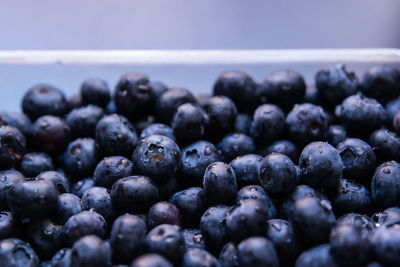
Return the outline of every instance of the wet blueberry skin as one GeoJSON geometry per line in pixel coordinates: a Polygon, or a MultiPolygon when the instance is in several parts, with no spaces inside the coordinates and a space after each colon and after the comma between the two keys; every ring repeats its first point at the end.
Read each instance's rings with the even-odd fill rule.
{"type": "Polygon", "coordinates": [[[170,88],[140,73],[132,72],[122,75],[113,89],[101,78],[85,79],[76,94],[66,97],[63,92],[51,85],[39,84],[29,89],[22,100],[22,112],[0,112],[0,266],[56,267],[79,266],[130,267],[213,266],[217,267],[262,266],[370,266],[400,266],[400,136],[400,69],[393,65],[374,66],[359,77],[343,64],[329,66],[316,72],[315,85],[306,85],[303,76],[295,70],[275,71],[260,83],[244,72],[233,70],[224,72],[217,78],[211,93],[193,95],[190,90],[177,87],[170,88]]]}
{"type": "Polygon", "coordinates": [[[204,172],[208,165],[214,162],[219,161],[221,157],[216,147],[211,143],[207,141],[200,140],[183,148],[181,152],[181,158],[178,172],[182,183],[185,184],[198,186],[202,184],[204,172]]]}
{"type": "Polygon", "coordinates": [[[153,135],[141,140],[140,140],[135,150],[134,149],[132,160],[143,174],[151,177],[161,184],[166,182],[177,172],[180,160],[181,152],[177,144],[171,139],[165,136],[159,135],[153,135]]]}
{"type": "Polygon", "coordinates": [[[266,101],[280,106],[285,110],[290,110],[294,104],[299,103],[303,103],[306,91],[306,85],[304,79],[301,74],[295,71],[291,70],[284,70],[275,72],[262,83],[260,87],[260,95],[261,101],[265,102],[266,101]]]}
{"type": "Polygon", "coordinates": [[[312,142],[304,148],[300,156],[299,165],[301,171],[300,178],[301,183],[309,185],[313,187],[330,190],[336,187],[343,171],[343,163],[339,153],[334,147],[324,142],[312,142]]]}

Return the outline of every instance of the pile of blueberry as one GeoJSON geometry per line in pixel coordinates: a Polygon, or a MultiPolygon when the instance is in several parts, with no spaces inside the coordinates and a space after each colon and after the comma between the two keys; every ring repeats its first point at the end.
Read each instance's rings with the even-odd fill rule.
{"type": "Polygon", "coordinates": [[[89,79],[83,82],[79,93],[67,99],[61,90],[42,83],[29,89],[22,101],[22,113],[0,113],[0,267],[49,267],[109,267],[113,266],[150,267],[182,266],[186,267],[329,266],[400,266],[400,71],[392,66],[379,66],[369,69],[361,79],[340,64],[320,71],[315,75],[315,87],[306,85],[302,76],[294,71],[278,71],[259,84],[244,72],[232,71],[222,73],[215,83],[212,95],[194,95],[184,88],[168,88],[162,83],[149,81],[148,76],[130,72],[121,77],[112,96],[108,84],[100,79],[89,79]]]}

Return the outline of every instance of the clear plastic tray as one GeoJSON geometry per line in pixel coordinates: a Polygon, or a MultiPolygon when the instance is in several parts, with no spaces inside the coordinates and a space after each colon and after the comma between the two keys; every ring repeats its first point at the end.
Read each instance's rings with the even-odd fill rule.
{"type": "Polygon", "coordinates": [[[235,69],[247,72],[259,83],[276,70],[291,69],[298,71],[303,74],[308,84],[313,84],[313,77],[318,70],[325,66],[338,63],[345,63],[349,70],[354,70],[360,77],[365,70],[374,65],[385,64],[393,64],[400,67],[400,49],[371,49],[305,50],[181,50],[177,51],[165,50],[154,51],[142,50],[118,51],[0,51],[0,110],[18,110],[22,96],[29,87],[38,83],[50,83],[62,89],[68,96],[78,92],[81,82],[87,77],[100,77],[108,81],[109,85],[113,88],[121,74],[131,71],[137,71],[147,74],[153,80],[161,81],[172,87],[185,87],[196,93],[204,93],[211,92],[213,84],[218,76],[222,71],[235,69]]]}

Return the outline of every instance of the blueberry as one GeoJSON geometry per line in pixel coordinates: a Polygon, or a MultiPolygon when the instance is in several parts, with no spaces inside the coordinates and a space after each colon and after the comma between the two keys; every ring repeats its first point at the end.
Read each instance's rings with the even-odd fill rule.
{"type": "Polygon", "coordinates": [[[171,123],[173,129],[174,135],[180,143],[187,143],[191,142],[196,141],[202,138],[205,132],[206,118],[204,111],[198,106],[194,104],[190,103],[186,103],[179,106],[176,111],[171,123]]]}
{"type": "Polygon", "coordinates": [[[250,133],[254,140],[258,143],[263,144],[267,144],[279,138],[283,133],[285,125],[285,115],[281,109],[278,106],[270,104],[263,104],[256,109],[254,113],[253,118],[250,129],[250,133]]]}
{"type": "Polygon", "coordinates": [[[327,135],[327,139],[328,143],[335,147],[340,143],[346,140],[347,138],[347,133],[345,128],[341,125],[330,125],[328,129],[327,135]]]}
{"type": "Polygon", "coordinates": [[[219,256],[219,260],[221,267],[237,267],[239,266],[239,262],[237,249],[236,245],[232,242],[229,242],[222,248],[220,253],[219,256]]]}
{"type": "Polygon", "coordinates": [[[39,84],[29,89],[24,96],[22,102],[22,108],[24,113],[34,120],[41,116],[46,115],[52,115],[59,116],[64,114],[66,110],[66,100],[63,92],[57,88],[50,85],[44,84],[39,84]]]}
{"type": "Polygon", "coordinates": [[[370,218],[366,215],[363,215],[355,213],[347,213],[339,218],[336,223],[336,227],[340,227],[346,225],[357,227],[362,229],[363,233],[363,235],[370,236],[375,231],[376,227],[375,222],[370,218]]]}
{"type": "Polygon", "coordinates": [[[210,98],[204,107],[204,111],[208,117],[206,128],[206,135],[212,140],[217,140],[221,138],[227,134],[233,131],[236,122],[237,110],[235,105],[232,100],[224,96],[215,96],[210,98]]]}
{"type": "Polygon", "coordinates": [[[279,260],[276,251],[272,242],[267,239],[263,237],[251,237],[242,241],[238,246],[238,255],[240,266],[266,267],[275,267],[279,266],[279,260]]]}
{"type": "Polygon", "coordinates": [[[184,251],[184,246],[183,237],[179,227],[175,225],[162,224],[149,231],[145,239],[145,243],[148,251],[154,253],[158,253],[166,257],[171,261],[176,262],[180,262],[180,260],[184,251]]]}
{"type": "Polygon", "coordinates": [[[332,200],[332,204],[336,215],[340,215],[351,212],[362,213],[368,213],[369,211],[371,202],[370,193],[365,187],[361,185],[346,179],[340,179],[339,184],[338,191],[335,195],[332,200]]]}
{"type": "Polygon", "coordinates": [[[47,153],[52,155],[57,154],[63,151],[67,145],[69,141],[70,135],[70,128],[61,118],[53,116],[47,115],[39,118],[32,124],[31,131],[31,143],[34,148],[38,149],[38,151],[43,151],[47,153]]]}
{"type": "Polygon", "coordinates": [[[152,229],[157,226],[163,224],[167,224],[181,226],[181,222],[180,215],[178,208],[174,205],[170,203],[166,202],[160,202],[156,203],[149,209],[147,221],[148,229],[152,229]]]}
{"type": "Polygon", "coordinates": [[[396,134],[388,130],[384,129],[379,129],[372,133],[369,138],[368,142],[371,146],[376,156],[377,163],[381,163],[387,161],[393,160],[400,161],[400,137],[396,134]]]}
{"type": "Polygon", "coordinates": [[[17,232],[17,219],[13,213],[8,211],[0,211],[0,240],[8,238],[10,238],[16,234],[17,232]]]}
{"type": "Polygon", "coordinates": [[[285,155],[278,153],[272,153],[265,157],[260,164],[258,173],[259,181],[262,186],[268,193],[275,194],[280,194],[289,192],[293,190],[296,185],[296,178],[297,172],[295,166],[290,158],[285,155]]]}
{"type": "Polygon", "coordinates": [[[170,89],[163,83],[158,81],[152,82],[150,82],[150,86],[152,87],[156,98],[158,98],[164,93],[170,89]]]}
{"type": "Polygon", "coordinates": [[[150,206],[157,202],[159,196],[157,187],[150,178],[143,176],[132,176],[120,179],[113,184],[111,191],[111,197],[112,203],[116,209],[126,212],[143,212],[147,210],[150,206]]]}
{"type": "Polygon", "coordinates": [[[258,175],[258,171],[260,164],[263,159],[261,156],[253,154],[246,155],[237,157],[229,163],[234,171],[236,178],[237,183],[240,188],[244,186],[249,185],[259,184],[258,175]]]}
{"type": "Polygon", "coordinates": [[[267,232],[266,236],[273,244],[277,252],[279,259],[280,264],[283,266],[293,266],[299,252],[293,228],[290,222],[280,219],[273,219],[268,221],[267,232]]]}
{"type": "Polygon", "coordinates": [[[193,229],[185,228],[187,229],[182,229],[182,233],[184,241],[185,247],[187,249],[189,249],[196,248],[205,250],[204,238],[203,237],[200,230],[198,229],[193,229]]]}
{"type": "Polygon", "coordinates": [[[111,266],[111,249],[108,244],[95,235],[88,235],[81,238],[74,243],[71,250],[71,266],[82,267],[88,266],[109,267],[111,266]]]}
{"type": "Polygon", "coordinates": [[[148,253],[150,254],[145,254],[135,259],[130,266],[131,267],[171,267],[173,266],[167,259],[162,256],[158,254],[152,253],[148,253]]]}
{"type": "Polygon", "coordinates": [[[96,235],[101,238],[105,238],[107,228],[107,224],[105,220],[101,215],[94,211],[84,211],[72,216],[68,219],[64,225],[65,240],[68,244],[72,244],[79,239],[84,236],[91,235],[96,235]]]}
{"type": "Polygon", "coordinates": [[[82,202],[84,210],[91,210],[95,211],[104,217],[108,222],[112,220],[114,215],[114,212],[111,200],[111,197],[107,189],[103,187],[93,187],[87,190],[86,190],[82,197],[82,202]]]}
{"type": "Polygon", "coordinates": [[[294,104],[303,102],[306,90],[306,85],[304,80],[301,74],[295,71],[291,70],[284,70],[275,72],[267,79],[263,83],[260,90],[261,98],[265,98],[268,102],[273,103],[281,107],[286,110],[290,110],[294,104]]]}
{"type": "Polygon", "coordinates": [[[303,197],[295,202],[292,208],[292,212],[289,216],[295,232],[296,236],[303,245],[312,245],[321,244],[328,241],[329,234],[336,221],[334,214],[333,215],[331,204],[326,200],[321,200],[315,197],[303,197]]]}
{"type": "Polygon", "coordinates": [[[400,112],[397,112],[393,118],[392,122],[392,126],[394,130],[396,133],[400,133],[400,112]]]}
{"type": "Polygon", "coordinates": [[[108,85],[107,82],[101,79],[97,78],[89,78],[91,79],[86,79],[82,84],[80,90],[83,102],[87,105],[90,104],[96,105],[100,107],[105,107],[109,102],[111,97],[110,96],[110,90],[108,85]]]}
{"type": "Polygon", "coordinates": [[[389,100],[396,97],[400,94],[400,71],[393,66],[385,65],[380,66],[376,66],[369,69],[364,75],[362,79],[362,85],[361,89],[364,94],[371,97],[375,98],[381,102],[381,103],[385,103],[389,100]]]}
{"type": "Polygon", "coordinates": [[[202,266],[207,267],[220,267],[220,265],[218,261],[213,255],[206,251],[201,249],[196,248],[192,248],[187,250],[183,256],[182,265],[180,266],[185,267],[198,267],[202,266]]]}
{"type": "Polygon", "coordinates": [[[268,195],[262,187],[257,185],[248,185],[239,190],[236,196],[236,203],[238,203],[242,200],[249,199],[256,199],[264,203],[263,205],[267,208],[267,219],[269,219],[276,218],[277,214],[277,210],[274,204],[268,195]]]}
{"type": "Polygon", "coordinates": [[[69,181],[63,174],[56,171],[48,171],[41,173],[35,178],[38,180],[42,180],[47,181],[53,183],[54,187],[58,190],[59,194],[66,193],[70,191],[70,186],[69,181]]]}
{"type": "Polygon", "coordinates": [[[4,171],[0,171],[0,209],[3,210],[9,210],[9,208],[7,204],[7,192],[16,184],[24,181],[25,179],[24,175],[21,173],[17,171],[13,170],[8,170],[4,171]]]}
{"type": "Polygon", "coordinates": [[[81,199],[77,196],[73,194],[67,193],[65,193],[58,196],[58,207],[57,211],[56,216],[57,221],[61,224],[64,224],[70,217],[79,213],[84,210],[83,209],[83,205],[81,199]]]}
{"type": "Polygon", "coordinates": [[[146,225],[144,221],[139,217],[135,215],[128,214],[124,214],[116,219],[113,224],[111,229],[110,238],[110,244],[113,249],[113,256],[114,262],[123,263],[128,263],[132,261],[140,252],[143,248],[144,241],[146,236],[146,225]]]}
{"type": "Polygon", "coordinates": [[[135,130],[132,124],[124,117],[116,114],[112,114],[104,117],[97,123],[95,136],[96,144],[103,155],[108,156],[119,155],[129,157],[133,151],[136,145],[137,141],[137,135],[135,130]]]}
{"type": "Polygon", "coordinates": [[[299,162],[299,166],[301,170],[301,174],[300,179],[302,183],[315,187],[325,189],[331,189],[337,186],[343,170],[343,163],[339,153],[336,149],[327,143],[321,142],[312,142],[304,148],[301,154],[299,162]]]}
{"type": "Polygon", "coordinates": [[[98,163],[94,171],[93,175],[93,179],[96,185],[102,186],[110,189],[114,182],[119,179],[127,177],[132,175],[135,168],[132,162],[126,158],[121,156],[112,156],[110,157],[106,157],[98,163]]]}
{"type": "Polygon", "coordinates": [[[204,190],[199,187],[193,187],[177,192],[171,197],[170,202],[176,206],[179,210],[181,217],[182,221],[182,225],[186,227],[193,227],[199,225],[200,218],[206,208],[204,199],[205,197],[204,190]]]}
{"type": "Polygon", "coordinates": [[[84,106],[83,99],[82,101],[82,96],[79,92],[78,94],[73,94],[72,96],[68,97],[66,105],[66,110],[67,112],[80,107],[84,106]]]}
{"type": "Polygon", "coordinates": [[[265,235],[265,231],[267,226],[267,218],[268,212],[267,208],[262,201],[254,199],[246,199],[239,202],[234,206],[230,209],[226,217],[226,224],[229,235],[231,239],[235,242],[239,242],[242,240],[251,236],[260,236],[265,235]]]}
{"type": "Polygon", "coordinates": [[[391,224],[400,222],[400,208],[396,207],[390,207],[392,208],[388,208],[385,210],[384,211],[373,214],[372,218],[376,224],[380,226],[381,225],[391,224]]]}
{"type": "Polygon", "coordinates": [[[179,169],[179,173],[182,179],[182,184],[195,185],[201,185],[203,178],[204,172],[208,165],[212,163],[220,160],[220,156],[215,146],[211,143],[207,141],[200,140],[186,147],[182,150],[180,164],[179,169]]]}
{"type": "Polygon", "coordinates": [[[359,139],[355,138],[349,138],[337,145],[337,149],[342,159],[344,167],[343,171],[343,175],[351,179],[355,179],[362,182],[368,181],[374,171],[375,167],[376,158],[374,152],[370,146],[365,142],[359,139]]]}
{"type": "Polygon", "coordinates": [[[341,266],[364,266],[370,257],[371,251],[371,246],[368,234],[367,236],[361,227],[352,225],[341,225],[333,228],[330,235],[331,253],[336,262],[341,266]]]}
{"type": "Polygon", "coordinates": [[[4,239],[0,241],[0,262],[2,263],[2,267],[37,267],[39,264],[39,260],[35,252],[29,244],[19,239],[12,238],[8,239],[4,239]]]}
{"type": "Polygon", "coordinates": [[[38,175],[40,173],[46,171],[54,170],[54,167],[52,159],[50,156],[44,153],[38,152],[31,152],[33,153],[28,153],[23,156],[21,161],[19,165],[19,170],[23,173],[28,177],[34,177],[38,175]]]}
{"type": "Polygon", "coordinates": [[[21,182],[16,184],[11,188],[7,192],[7,202],[12,212],[23,218],[27,217],[30,218],[39,218],[53,213],[56,211],[57,207],[58,192],[54,185],[50,182],[37,179],[33,179],[35,180],[30,180],[21,182]]]}
{"type": "Polygon", "coordinates": [[[71,192],[72,193],[76,195],[80,198],[82,197],[85,191],[94,186],[94,181],[90,176],[79,181],[72,185],[71,192]]]}
{"type": "Polygon", "coordinates": [[[304,145],[310,142],[318,140],[325,140],[328,128],[328,118],[326,113],[322,107],[313,104],[306,103],[302,104],[296,104],[286,117],[286,124],[287,130],[291,138],[300,145],[304,145]]]}
{"type": "Polygon", "coordinates": [[[75,138],[80,137],[95,137],[95,132],[96,126],[98,122],[103,116],[103,110],[97,106],[90,105],[83,107],[74,109],[67,115],[66,120],[67,125],[71,128],[71,136],[75,138]]]}
{"type": "Polygon", "coordinates": [[[349,134],[362,137],[381,127],[383,125],[385,118],[385,113],[384,109],[381,104],[374,99],[363,96],[364,95],[357,94],[348,97],[343,101],[341,105],[337,107],[335,113],[341,120],[346,129],[349,134]]]}
{"type": "Polygon", "coordinates": [[[226,136],[217,144],[217,148],[224,161],[230,161],[236,157],[252,153],[255,149],[255,145],[252,138],[244,134],[238,133],[231,133],[226,136]]]}
{"type": "Polygon", "coordinates": [[[76,179],[77,178],[86,177],[92,174],[97,164],[97,157],[95,140],[91,138],[79,138],[69,143],[69,144],[63,156],[63,161],[64,169],[72,176],[76,179]]]}
{"type": "Polygon", "coordinates": [[[30,133],[31,121],[28,116],[22,113],[18,112],[1,112],[0,115],[0,126],[3,126],[8,125],[16,128],[22,132],[25,136],[29,136],[30,133]]]}
{"type": "Polygon", "coordinates": [[[213,206],[207,209],[201,218],[200,223],[200,230],[203,236],[206,247],[208,251],[214,254],[218,254],[221,249],[229,240],[226,224],[225,225],[227,215],[229,210],[229,207],[221,205],[213,206]]]}
{"type": "Polygon", "coordinates": [[[228,164],[221,162],[214,162],[207,167],[204,173],[203,184],[205,195],[205,199],[208,203],[213,204],[228,204],[232,203],[234,199],[237,192],[237,186],[235,174],[232,168],[228,164]]]}
{"type": "Polygon", "coordinates": [[[160,122],[168,124],[170,123],[175,113],[177,108],[181,105],[185,103],[197,103],[192,93],[186,89],[180,88],[172,88],[159,96],[156,103],[156,115],[160,122]]]}
{"type": "Polygon", "coordinates": [[[175,137],[173,131],[171,127],[165,124],[159,123],[152,123],[143,129],[140,135],[140,139],[143,139],[148,137],[152,135],[162,135],[168,137],[173,140],[175,140],[175,137]]]}
{"type": "Polygon", "coordinates": [[[11,126],[0,126],[0,169],[9,169],[15,166],[22,158],[26,148],[26,141],[24,136],[18,129],[11,126]]]}
{"type": "Polygon", "coordinates": [[[26,233],[25,234],[37,253],[41,259],[50,259],[55,252],[62,247],[63,241],[63,226],[54,224],[54,223],[47,219],[41,219],[37,220],[34,220],[30,222],[23,226],[26,233]]]}
{"type": "Polygon", "coordinates": [[[141,140],[140,140],[136,148],[133,153],[133,162],[135,162],[139,170],[145,175],[149,176],[157,181],[161,183],[168,181],[171,176],[175,174],[178,169],[181,154],[178,145],[170,138],[160,135],[153,135],[141,140]]]}
{"type": "Polygon", "coordinates": [[[400,242],[400,224],[390,224],[388,225],[384,225],[378,228],[374,233],[371,238],[372,243],[375,257],[382,263],[386,266],[400,266],[400,255],[399,250],[400,250],[399,246],[400,242]]]}
{"type": "Polygon", "coordinates": [[[299,156],[299,154],[296,145],[292,142],[288,140],[278,140],[273,143],[265,149],[258,151],[260,155],[264,157],[274,152],[283,154],[287,156],[294,162],[298,162],[299,156]]]}
{"type": "Polygon", "coordinates": [[[258,102],[258,98],[257,85],[250,76],[243,72],[237,71],[226,71],[221,74],[218,78],[214,85],[213,94],[226,96],[233,100],[241,112],[250,112],[257,106],[258,102]]]}
{"type": "Polygon", "coordinates": [[[67,267],[71,266],[71,249],[69,248],[62,248],[54,254],[51,260],[50,266],[53,267],[67,267]]]}
{"type": "Polygon", "coordinates": [[[371,195],[373,200],[375,204],[381,207],[386,208],[394,206],[399,205],[400,201],[400,164],[394,161],[390,161],[382,164],[378,166],[372,179],[371,184],[371,195]]]}
{"type": "Polygon", "coordinates": [[[354,72],[349,72],[344,64],[337,64],[336,66],[332,66],[328,68],[321,70],[317,73],[315,77],[315,81],[318,92],[318,97],[323,103],[332,108],[341,103],[348,96],[356,94],[360,86],[358,78],[354,72]]]}
{"type": "Polygon", "coordinates": [[[385,105],[386,123],[387,125],[392,126],[393,121],[396,114],[400,109],[400,97],[396,98],[395,98],[390,101],[385,105]]]}
{"type": "Polygon", "coordinates": [[[127,117],[132,118],[142,117],[148,114],[153,111],[154,107],[155,99],[155,94],[147,76],[139,73],[135,73],[127,73],[122,76],[118,82],[115,89],[114,100],[117,108],[120,113],[127,117]]]}
{"type": "Polygon", "coordinates": [[[288,218],[289,215],[295,202],[300,199],[307,196],[316,197],[322,200],[327,200],[327,198],[322,194],[318,191],[307,185],[297,185],[290,195],[287,196],[283,201],[280,208],[280,212],[283,218],[288,218]]]}
{"type": "Polygon", "coordinates": [[[331,246],[328,244],[323,244],[321,245],[320,245],[305,251],[297,258],[295,265],[297,267],[306,267],[310,266],[321,267],[336,267],[338,266],[333,257],[331,254],[331,246]]]}
{"type": "Polygon", "coordinates": [[[242,113],[238,113],[236,119],[234,128],[234,132],[236,132],[248,135],[250,134],[250,129],[252,121],[252,117],[247,114],[242,113]]]}

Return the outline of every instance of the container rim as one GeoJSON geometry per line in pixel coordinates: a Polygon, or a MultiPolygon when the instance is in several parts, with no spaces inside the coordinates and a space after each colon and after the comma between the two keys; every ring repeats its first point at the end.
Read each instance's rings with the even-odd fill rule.
{"type": "Polygon", "coordinates": [[[49,65],[53,64],[66,65],[122,65],[126,64],[141,65],[187,65],[250,64],[287,63],[311,63],[324,62],[333,63],[337,62],[360,63],[400,63],[400,49],[392,48],[381,48],[377,49],[279,49],[257,50],[6,50],[0,51],[0,64],[21,65],[49,65]]]}

